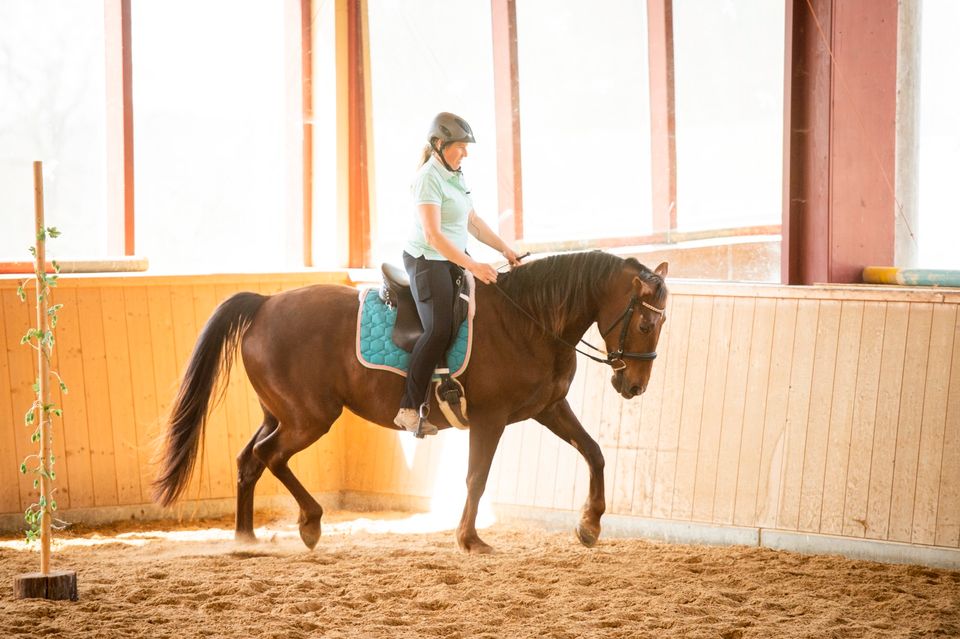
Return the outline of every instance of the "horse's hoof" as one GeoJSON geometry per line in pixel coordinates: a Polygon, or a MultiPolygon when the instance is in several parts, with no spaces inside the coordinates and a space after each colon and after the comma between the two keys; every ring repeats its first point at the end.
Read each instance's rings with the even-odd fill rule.
{"type": "Polygon", "coordinates": [[[595,530],[581,522],[575,529],[576,536],[584,547],[591,548],[595,546],[598,540],[600,531],[598,526],[595,530]]]}
{"type": "Polygon", "coordinates": [[[304,518],[302,515],[299,524],[300,536],[305,545],[311,550],[315,548],[321,536],[321,520],[322,514],[311,516],[304,518]]]}
{"type": "Polygon", "coordinates": [[[468,540],[460,540],[459,543],[460,548],[464,553],[471,554],[490,554],[494,552],[494,548],[484,542],[479,537],[475,537],[468,540]]]}
{"type": "Polygon", "coordinates": [[[494,553],[494,548],[482,541],[478,541],[470,546],[466,551],[470,554],[490,554],[494,553]]]}
{"type": "Polygon", "coordinates": [[[258,542],[258,539],[253,531],[239,531],[239,530],[235,532],[235,542],[243,544],[253,544],[258,542]]]}

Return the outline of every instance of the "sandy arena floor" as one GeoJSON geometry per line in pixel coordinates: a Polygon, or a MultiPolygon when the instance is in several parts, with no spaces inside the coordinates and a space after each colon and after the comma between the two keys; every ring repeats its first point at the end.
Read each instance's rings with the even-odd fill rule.
{"type": "Polygon", "coordinates": [[[799,555],[756,548],[675,546],[636,540],[603,540],[594,550],[581,547],[572,535],[496,524],[480,534],[499,551],[490,556],[466,556],[457,551],[451,531],[418,533],[427,517],[393,513],[327,513],[323,539],[313,553],[301,546],[290,516],[263,515],[257,520],[274,519],[257,533],[268,541],[241,547],[232,542],[232,520],[222,518],[184,527],[173,522],[123,525],[60,534],[53,568],[77,571],[81,599],[75,603],[12,599],[13,575],[38,569],[38,556],[13,537],[0,540],[0,637],[31,636],[110,639],[117,637],[261,637],[270,638],[541,637],[571,639],[578,637],[795,638],[960,637],[960,572],[799,555]]]}

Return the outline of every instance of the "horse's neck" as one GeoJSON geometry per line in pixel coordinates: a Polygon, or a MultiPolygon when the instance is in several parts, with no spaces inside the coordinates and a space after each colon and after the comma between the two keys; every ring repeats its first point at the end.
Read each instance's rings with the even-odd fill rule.
{"type": "MultiPolygon", "coordinates": [[[[597,321],[598,308],[585,308],[570,316],[556,336],[571,344],[577,343],[582,338],[593,323],[597,321]]],[[[544,325],[537,319],[532,319],[521,309],[495,291],[493,287],[483,287],[479,290],[491,296],[482,301],[478,296],[478,304],[495,300],[512,313],[521,315],[527,320],[534,321],[546,330],[548,334],[554,335],[554,331],[549,327],[544,325]]],[[[523,304],[525,300],[516,300],[517,304],[523,304]]]]}

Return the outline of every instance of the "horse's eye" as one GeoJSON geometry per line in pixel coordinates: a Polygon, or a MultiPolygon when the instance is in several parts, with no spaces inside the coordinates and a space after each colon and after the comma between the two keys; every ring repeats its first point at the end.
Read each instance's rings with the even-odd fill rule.
{"type": "Polygon", "coordinates": [[[639,326],[639,331],[645,334],[646,334],[650,333],[652,329],[652,325],[646,322],[642,322],[639,326]]]}

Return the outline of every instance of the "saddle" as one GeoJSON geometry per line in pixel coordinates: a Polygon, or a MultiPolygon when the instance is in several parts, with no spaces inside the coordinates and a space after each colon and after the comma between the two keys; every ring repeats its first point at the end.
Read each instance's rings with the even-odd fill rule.
{"type": "MultiPolygon", "coordinates": [[[[392,333],[392,342],[405,351],[411,352],[422,333],[423,329],[410,286],[409,278],[405,270],[384,262],[381,267],[383,280],[379,295],[383,302],[397,310],[397,317],[392,333]]],[[[440,409],[451,425],[461,429],[468,428],[467,402],[463,385],[451,375],[449,368],[438,368],[435,374],[439,376],[434,391],[440,409]]],[[[470,310],[470,286],[466,275],[461,269],[454,281],[455,293],[451,335],[451,343],[447,345],[446,351],[455,342],[461,325],[467,320],[470,310]]],[[[421,419],[425,419],[430,410],[428,406],[426,413],[421,412],[421,419]]],[[[417,434],[418,438],[423,436],[418,428],[417,434]]]]}
{"type": "MultiPolygon", "coordinates": [[[[379,295],[384,303],[397,310],[397,318],[391,335],[395,344],[407,352],[411,352],[422,333],[423,329],[410,286],[409,277],[404,269],[388,263],[383,263],[381,267],[383,279],[379,295]]],[[[465,275],[461,272],[454,281],[455,293],[452,326],[452,342],[456,337],[459,327],[467,317],[469,312],[469,289],[465,275]]]]}

